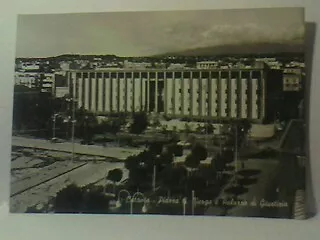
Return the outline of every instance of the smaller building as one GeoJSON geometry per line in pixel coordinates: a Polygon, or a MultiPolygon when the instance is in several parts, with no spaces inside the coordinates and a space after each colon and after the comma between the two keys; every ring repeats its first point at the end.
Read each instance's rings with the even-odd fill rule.
{"type": "Polygon", "coordinates": [[[285,68],[283,71],[283,91],[292,91],[297,92],[302,90],[302,69],[300,68],[285,68]]]}
{"type": "Polygon", "coordinates": [[[218,66],[218,62],[216,61],[200,61],[202,62],[197,62],[196,64],[196,68],[199,69],[206,69],[217,68],[218,66]]]}
{"type": "Polygon", "coordinates": [[[52,73],[31,72],[16,72],[15,75],[15,85],[21,85],[25,86],[29,88],[37,88],[41,89],[42,92],[51,92],[52,90],[52,85],[54,81],[54,74],[52,73]]]}

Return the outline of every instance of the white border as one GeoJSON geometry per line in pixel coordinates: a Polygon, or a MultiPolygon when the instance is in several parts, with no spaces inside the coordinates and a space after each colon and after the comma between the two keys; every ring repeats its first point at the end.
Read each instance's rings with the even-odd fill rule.
{"type": "MultiPolygon", "coordinates": [[[[39,13],[92,12],[111,11],[203,9],[217,9],[271,7],[305,7],[305,13],[306,21],[320,24],[320,1],[312,0],[213,0],[115,0],[111,1],[101,0],[12,0],[10,1],[1,1],[0,14],[0,74],[1,78],[0,97],[0,151],[1,155],[0,162],[0,239],[47,239],[115,239],[154,239],[196,239],[200,238],[211,239],[295,239],[319,239],[318,229],[320,225],[319,213],[311,219],[305,221],[217,217],[169,217],[163,216],[145,217],[139,216],[135,217],[125,216],[85,216],[9,215],[8,210],[9,183],[10,177],[10,151],[12,104],[13,76],[13,66],[15,55],[16,14],[39,13]]],[[[318,30],[316,37],[314,51],[312,81],[310,93],[311,97],[310,126],[311,172],[313,187],[309,189],[309,193],[313,191],[313,198],[309,198],[309,202],[313,204],[311,210],[319,209],[320,201],[320,163],[317,158],[320,154],[318,143],[320,139],[320,129],[318,125],[320,118],[320,113],[318,106],[320,99],[320,87],[317,81],[317,76],[320,76],[320,68],[317,68],[320,55],[320,35],[318,30]]]]}

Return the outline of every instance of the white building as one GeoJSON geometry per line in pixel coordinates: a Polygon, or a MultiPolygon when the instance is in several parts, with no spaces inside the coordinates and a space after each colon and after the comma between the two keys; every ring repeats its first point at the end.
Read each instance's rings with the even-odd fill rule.
{"type": "Polygon", "coordinates": [[[76,70],[67,72],[68,83],[70,94],[73,94],[77,100],[77,105],[98,114],[106,114],[114,112],[125,112],[129,113],[139,111],[144,111],[162,114],[174,117],[185,117],[207,119],[218,118],[231,119],[246,118],[258,121],[263,119],[265,114],[265,84],[266,72],[264,68],[235,69],[221,69],[201,70],[195,69],[191,70],[187,69],[181,70],[131,70],[119,69],[104,71],[84,71],[76,70]]]}

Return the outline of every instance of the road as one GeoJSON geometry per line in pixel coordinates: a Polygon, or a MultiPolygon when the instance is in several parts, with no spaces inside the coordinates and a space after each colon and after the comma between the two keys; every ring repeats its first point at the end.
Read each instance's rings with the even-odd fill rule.
{"type": "Polygon", "coordinates": [[[75,154],[86,155],[105,157],[121,160],[125,160],[129,156],[138,154],[145,149],[139,148],[107,147],[98,146],[94,145],[84,145],[77,143],[72,144],[71,142],[55,143],[46,140],[12,136],[12,146],[16,146],[21,147],[48,150],[71,153],[73,150],[75,154]]]}
{"type": "Polygon", "coordinates": [[[304,122],[301,120],[291,120],[287,127],[287,128],[281,139],[280,144],[280,149],[285,152],[299,154],[305,155],[305,140],[306,130],[304,126],[304,122]]]}

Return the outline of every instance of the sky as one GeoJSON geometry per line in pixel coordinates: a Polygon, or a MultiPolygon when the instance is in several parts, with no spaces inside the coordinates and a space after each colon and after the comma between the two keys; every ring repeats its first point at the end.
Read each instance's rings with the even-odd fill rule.
{"type": "Polygon", "coordinates": [[[175,52],[197,48],[217,46],[226,44],[257,43],[283,43],[302,44],[304,39],[304,13],[302,8],[270,8],[268,9],[226,10],[201,10],[187,11],[129,12],[87,13],[53,14],[19,15],[18,18],[16,52],[16,57],[45,57],[63,54],[114,54],[120,56],[147,56],[171,52],[175,52]]]}

